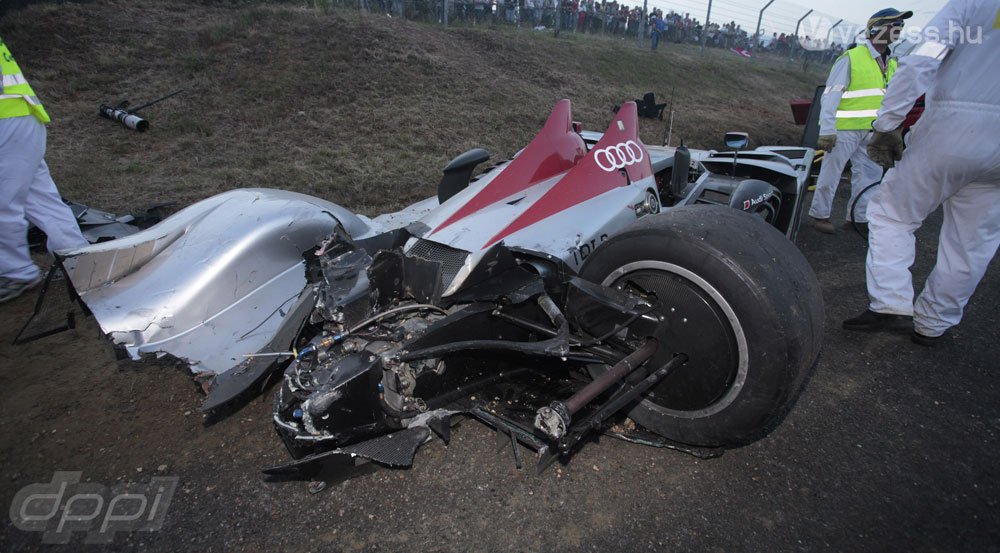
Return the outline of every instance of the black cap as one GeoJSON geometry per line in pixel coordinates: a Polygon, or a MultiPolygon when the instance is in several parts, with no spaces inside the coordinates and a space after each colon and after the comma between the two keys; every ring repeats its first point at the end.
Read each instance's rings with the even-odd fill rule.
{"type": "Polygon", "coordinates": [[[868,19],[867,28],[870,29],[882,26],[893,22],[900,21],[910,18],[914,12],[910,11],[901,12],[893,8],[886,8],[875,13],[868,19]]]}

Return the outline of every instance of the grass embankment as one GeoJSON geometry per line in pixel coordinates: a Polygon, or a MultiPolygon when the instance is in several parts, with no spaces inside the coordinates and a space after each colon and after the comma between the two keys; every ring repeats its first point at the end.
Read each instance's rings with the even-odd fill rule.
{"type": "MultiPolygon", "coordinates": [[[[322,10],[285,4],[220,7],[180,1],[99,1],[86,4],[42,4],[9,13],[0,23],[0,31],[53,117],[47,158],[64,197],[122,213],[166,200],[184,205],[227,189],[255,186],[284,188],[317,195],[371,215],[432,195],[444,162],[471,147],[489,148],[495,160],[509,156],[529,141],[560,97],[573,100],[575,119],[601,131],[611,120],[610,106],[653,90],[664,102],[676,86],[674,134],[694,147],[718,147],[725,130],[747,130],[756,143],[796,143],[800,131],[792,124],[788,100],[809,95],[821,76],[716,52],[702,59],[694,47],[669,45],[654,53],[626,41],[567,34],[482,28],[448,29],[349,10],[322,10]],[[128,99],[135,105],[182,87],[188,92],[143,111],[153,127],[140,135],[96,116],[98,105],[128,99]]],[[[660,142],[664,123],[643,120],[641,137],[650,144],[660,142]]]]}

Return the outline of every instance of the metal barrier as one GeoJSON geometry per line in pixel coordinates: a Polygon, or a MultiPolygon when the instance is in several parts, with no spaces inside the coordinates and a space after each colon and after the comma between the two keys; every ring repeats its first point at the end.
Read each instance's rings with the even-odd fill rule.
{"type": "MultiPolygon", "coordinates": [[[[713,21],[712,0],[707,1],[706,17],[710,22],[706,27],[688,13],[684,17],[669,11],[665,17],[666,26],[659,32],[644,15],[644,6],[598,1],[594,2],[566,0],[305,0],[306,4],[319,8],[350,8],[451,27],[507,27],[559,33],[572,33],[635,40],[638,45],[655,49],[662,44],[682,44],[701,45],[703,54],[706,48],[733,50],[746,56],[778,62],[799,63],[806,69],[812,64],[831,63],[842,50],[825,47],[830,43],[830,34],[841,22],[825,27],[826,37],[823,47],[800,42],[798,33],[803,21],[815,11],[810,9],[802,16],[789,16],[789,4],[779,4],[785,11],[771,9],[767,16],[768,24],[796,29],[780,40],[775,32],[773,39],[761,30],[761,24],[765,19],[765,13],[776,0],[767,0],[763,8],[737,7],[728,0],[716,0],[716,16],[725,19],[748,15],[737,10],[752,10],[757,29],[752,35],[735,24],[735,19],[728,25],[713,21]]],[[[693,8],[702,0],[677,0],[679,9],[693,8]]],[[[811,19],[827,18],[821,14],[814,14],[811,19]]],[[[809,29],[817,30],[814,23],[809,29]]]]}

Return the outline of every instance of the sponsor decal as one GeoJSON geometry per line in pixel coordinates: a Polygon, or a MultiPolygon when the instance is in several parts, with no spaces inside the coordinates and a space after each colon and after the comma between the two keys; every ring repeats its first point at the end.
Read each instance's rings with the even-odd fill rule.
{"type": "Polygon", "coordinates": [[[607,172],[612,172],[636,164],[644,159],[644,149],[632,139],[627,141],[594,151],[594,160],[598,167],[607,172]]]}
{"type": "Polygon", "coordinates": [[[592,254],[599,244],[604,242],[609,238],[608,234],[601,234],[599,237],[593,238],[588,242],[584,242],[572,249],[575,265],[579,266],[588,257],[592,254]]]}
{"type": "Polygon", "coordinates": [[[755,198],[744,200],[743,205],[743,210],[750,210],[754,206],[758,205],[764,202],[769,198],[770,194],[763,194],[755,198]]]}

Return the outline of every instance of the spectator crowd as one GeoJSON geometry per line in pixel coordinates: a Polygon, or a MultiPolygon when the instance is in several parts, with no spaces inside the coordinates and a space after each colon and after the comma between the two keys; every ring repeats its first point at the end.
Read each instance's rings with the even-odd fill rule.
{"type": "Polygon", "coordinates": [[[792,34],[762,32],[757,41],[736,21],[721,24],[713,21],[705,28],[697,18],[692,18],[690,14],[655,8],[645,18],[641,6],[631,6],[613,0],[339,0],[344,4],[384,13],[393,16],[444,23],[446,15],[449,23],[480,25],[507,25],[581,33],[599,34],[648,40],[654,50],[662,43],[701,43],[704,34],[705,46],[743,52],[751,50],[806,61],[831,62],[844,51],[843,45],[809,37],[800,38],[792,34]]]}

